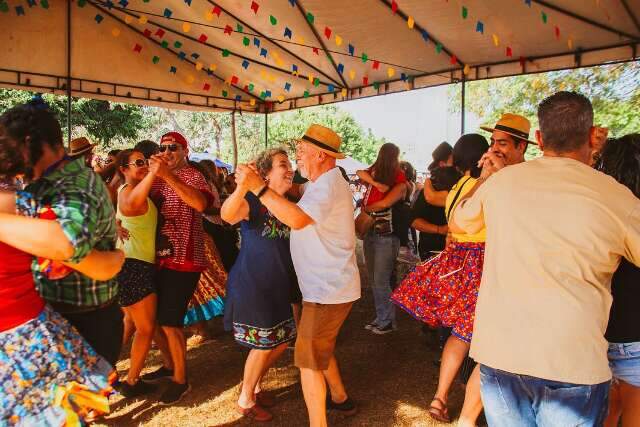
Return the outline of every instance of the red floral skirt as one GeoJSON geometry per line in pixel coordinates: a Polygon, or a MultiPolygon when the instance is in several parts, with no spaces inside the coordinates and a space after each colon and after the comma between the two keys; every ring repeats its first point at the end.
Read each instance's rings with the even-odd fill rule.
{"type": "Polygon", "coordinates": [[[454,335],[466,342],[471,341],[475,316],[475,310],[482,273],[485,243],[463,243],[457,242],[449,245],[441,254],[417,266],[410,272],[393,293],[391,297],[392,301],[417,319],[434,327],[451,327],[454,335]]]}

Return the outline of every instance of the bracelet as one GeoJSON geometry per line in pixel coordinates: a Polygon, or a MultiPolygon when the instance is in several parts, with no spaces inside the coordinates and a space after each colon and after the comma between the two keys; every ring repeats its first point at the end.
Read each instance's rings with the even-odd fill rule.
{"type": "Polygon", "coordinates": [[[260,191],[256,194],[257,198],[259,199],[267,192],[268,188],[267,184],[266,186],[265,184],[260,191]]]}

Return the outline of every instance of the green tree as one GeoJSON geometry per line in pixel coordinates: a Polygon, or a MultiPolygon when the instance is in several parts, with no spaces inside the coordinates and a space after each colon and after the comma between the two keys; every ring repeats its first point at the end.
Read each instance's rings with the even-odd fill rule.
{"type": "MultiPolygon", "coordinates": [[[[532,128],[538,128],[537,107],[542,100],[556,92],[564,90],[582,93],[590,99],[594,108],[594,119],[596,124],[610,129],[609,136],[619,136],[640,131],[640,116],[637,112],[640,108],[640,61],[627,63],[512,77],[472,82],[467,83],[466,109],[478,115],[484,123],[494,123],[502,113],[509,112],[525,115],[532,123],[532,128]]],[[[450,109],[459,112],[460,84],[451,87],[451,100],[450,109]]],[[[528,157],[537,155],[540,151],[534,146],[530,146],[528,157]]]]}
{"type": "MultiPolygon", "coordinates": [[[[130,140],[137,138],[138,134],[147,127],[146,118],[142,108],[136,105],[117,103],[111,103],[107,101],[78,98],[72,98],[72,107],[71,116],[73,136],[87,136],[101,144],[105,148],[118,145],[130,140]]],[[[0,89],[0,112],[26,102],[34,96],[32,92],[4,89],[0,89]]],[[[63,96],[48,94],[42,96],[58,116],[66,139],[67,131],[67,99],[63,96]]]]}

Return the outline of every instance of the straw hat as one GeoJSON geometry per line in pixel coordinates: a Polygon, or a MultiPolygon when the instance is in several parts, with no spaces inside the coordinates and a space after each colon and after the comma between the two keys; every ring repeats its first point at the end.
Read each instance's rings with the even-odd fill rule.
{"type": "Polygon", "coordinates": [[[312,124],[308,129],[305,134],[300,140],[311,144],[328,155],[338,159],[343,159],[347,156],[340,151],[341,139],[334,131],[326,127],[316,124],[312,124]]]}
{"type": "Polygon", "coordinates": [[[96,145],[91,143],[88,139],[84,137],[80,137],[72,140],[70,144],[70,148],[68,154],[69,156],[73,157],[85,154],[93,149],[93,147],[96,145]]]}
{"type": "Polygon", "coordinates": [[[500,131],[510,135],[524,140],[528,143],[537,145],[536,141],[529,140],[529,134],[531,126],[529,120],[520,115],[509,113],[504,113],[493,128],[486,126],[481,126],[481,129],[489,132],[500,131]]]}

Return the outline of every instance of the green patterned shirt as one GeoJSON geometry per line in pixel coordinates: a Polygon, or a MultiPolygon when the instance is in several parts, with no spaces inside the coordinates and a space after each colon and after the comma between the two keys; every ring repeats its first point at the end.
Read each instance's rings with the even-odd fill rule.
{"type": "MultiPolygon", "coordinates": [[[[50,208],[56,216],[55,220],[60,224],[65,234],[74,247],[74,254],[69,261],[77,263],[87,256],[92,249],[105,250],[115,250],[116,236],[115,214],[106,186],[100,177],[85,165],[83,158],[69,162],[63,167],[44,176],[27,187],[26,191],[32,195],[37,204],[28,215],[38,217],[37,209],[50,208]]],[[[75,271],[59,279],[51,279],[44,271],[36,258],[32,266],[36,286],[43,298],[50,302],[67,304],[80,307],[90,307],[105,304],[116,297],[118,289],[117,280],[97,281],[75,271]]]]}

